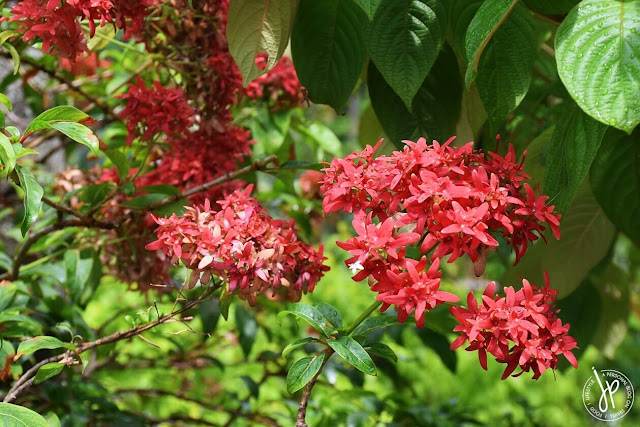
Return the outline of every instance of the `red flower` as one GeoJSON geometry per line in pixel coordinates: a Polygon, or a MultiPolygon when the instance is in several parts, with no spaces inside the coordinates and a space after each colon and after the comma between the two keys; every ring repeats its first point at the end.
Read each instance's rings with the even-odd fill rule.
{"type": "MultiPolygon", "coordinates": [[[[303,89],[298,79],[294,66],[290,59],[286,57],[282,57],[278,63],[270,70],[266,73],[249,83],[245,89],[245,94],[250,98],[263,100],[269,102],[272,110],[275,111],[292,108],[300,104],[304,100],[303,89]]],[[[262,70],[266,68],[268,56],[266,53],[261,53],[256,58],[256,65],[262,70]]]]}

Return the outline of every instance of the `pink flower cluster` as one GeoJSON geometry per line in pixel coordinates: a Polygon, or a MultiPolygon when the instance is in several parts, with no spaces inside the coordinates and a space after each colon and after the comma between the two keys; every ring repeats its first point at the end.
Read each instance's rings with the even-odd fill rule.
{"type": "MultiPolygon", "coordinates": [[[[299,81],[292,61],[287,57],[283,57],[271,70],[249,83],[245,89],[245,93],[249,98],[261,100],[269,102],[272,110],[276,111],[285,109],[289,109],[298,105],[304,100],[303,89],[299,81]]],[[[268,56],[265,52],[256,56],[256,63],[259,69],[265,69],[267,65],[268,56]]]]}
{"type": "Polygon", "coordinates": [[[150,7],[156,5],[156,0],[141,0],[133,2],[122,0],[22,0],[12,10],[12,16],[9,20],[18,22],[18,30],[26,41],[38,38],[43,41],[43,51],[56,54],[73,61],[81,54],[87,51],[86,41],[80,25],[80,21],[86,21],[90,29],[90,38],[95,35],[97,21],[101,27],[111,22],[118,27],[125,29],[125,38],[140,32],[143,26],[150,7]]]}
{"type": "Polygon", "coordinates": [[[453,330],[462,333],[451,345],[451,349],[456,349],[468,341],[467,351],[477,350],[481,366],[487,370],[487,352],[493,355],[498,362],[507,364],[501,379],[506,379],[518,366],[522,369],[515,377],[525,372],[534,371],[533,379],[537,379],[547,368],[556,369],[559,355],[564,355],[571,364],[577,368],[578,363],[571,350],[577,347],[576,339],[568,335],[570,324],[563,325],[554,308],[557,292],[549,288],[549,279],[545,272],[545,286],[540,288],[524,279],[522,289],[515,291],[513,287],[505,288],[505,297],[494,296],[495,282],[489,283],[484,292],[481,304],[477,303],[472,292],[468,296],[468,308],[451,306],[450,310],[460,324],[453,330]]]}
{"type": "MultiPolygon", "coordinates": [[[[449,254],[449,263],[466,254],[475,263],[478,275],[483,274],[486,252],[498,246],[496,236],[500,236],[515,249],[517,263],[527,250],[529,242],[537,240],[548,225],[559,239],[559,215],[553,214],[554,206],[546,206],[547,196],[537,196],[531,185],[522,182],[529,177],[522,171],[522,163],[517,163],[513,145],[505,158],[491,152],[487,158],[481,151],[474,151],[471,143],[458,147],[451,146],[453,138],[442,145],[435,141],[430,145],[422,138],[416,142],[406,141],[404,149],[389,156],[373,157],[377,147],[368,146],[361,152],[355,152],[342,159],[336,157],[325,170],[326,175],[322,184],[324,213],[343,211],[355,213],[353,224],[358,236],[337,244],[353,256],[345,262],[354,271],[357,282],[370,276],[377,283],[372,288],[384,303],[383,310],[394,304],[401,320],[406,319],[411,308],[415,306],[415,320],[422,326],[424,310],[441,303],[454,301],[454,297],[437,291],[435,270],[427,269],[433,304],[416,303],[416,293],[407,289],[416,286],[421,289],[425,282],[410,271],[415,261],[405,259],[406,247],[414,244],[435,263],[449,254]],[[413,279],[399,282],[396,276],[413,279]]],[[[426,268],[426,261],[420,261],[420,268],[426,268]]]]}
{"type": "Polygon", "coordinates": [[[125,122],[128,129],[127,144],[131,143],[137,137],[147,141],[160,132],[168,135],[178,135],[188,133],[194,119],[195,111],[188,103],[182,88],[166,88],[156,81],[148,88],[142,79],[138,76],[137,83],[129,85],[128,93],[115,96],[128,101],[120,115],[125,122]]]}
{"type": "Polygon", "coordinates": [[[293,221],[278,220],[270,217],[254,198],[250,198],[251,184],[243,191],[238,190],[218,202],[222,210],[213,211],[208,199],[203,206],[187,208],[187,212],[181,217],[174,215],[168,218],[154,218],[158,226],[156,230],[158,239],[145,247],[150,250],[161,250],[175,261],[182,260],[188,268],[194,269],[189,283],[193,285],[199,280],[205,284],[213,274],[229,283],[229,291],[237,293],[240,298],[245,299],[252,305],[256,303],[256,296],[271,291],[272,297],[278,295],[297,302],[303,293],[311,292],[328,267],[323,264],[322,245],[318,251],[298,239],[293,221]]]}

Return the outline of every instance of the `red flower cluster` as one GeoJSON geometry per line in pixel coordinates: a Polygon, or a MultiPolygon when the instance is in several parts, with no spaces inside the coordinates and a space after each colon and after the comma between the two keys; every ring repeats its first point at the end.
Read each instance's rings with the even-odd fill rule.
{"type": "MultiPolygon", "coordinates": [[[[354,271],[362,270],[353,278],[358,281],[370,276],[379,283],[371,289],[378,292],[388,292],[392,290],[405,300],[379,293],[378,300],[385,302],[384,310],[391,303],[395,304],[401,319],[409,313],[402,312],[414,305],[415,298],[411,292],[400,292],[413,284],[410,279],[401,286],[395,276],[414,277],[409,270],[410,261],[404,258],[405,246],[416,244],[422,239],[419,250],[425,255],[432,251],[431,261],[435,262],[450,254],[449,263],[466,253],[479,267],[479,275],[484,269],[484,254],[499,245],[495,237],[501,235],[516,251],[516,264],[526,251],[529,242],[539,239],[547,223],[559,239],[559,215],[553,214],[554,207],[546,205],[547,196],[537,196],[529,184],[522,182],[529,177],[522,172],[522,163],[517,163],[513,146],[504,158],[492,152],[487,159],[481,151],[474,151],[471,143],[459,148],[451,146],[452,139],[441,145],[435,141],[430,145],[422,138],[415,142],[407,141],[404,150],[395,152],[391,155],[374,158],[375,148],[369,146],[361,152],[355,152],[342,159],[335,158],[325,170],[326,176],[321,187],[324,193],[323,210],[327,213],[341,210],[355,213],[354,227],[359,236],[337,244],[354,256],[346,262],[354,271]]],[[[416,320],[423,323],[424,304],[416,305],[416,320]]],[[[443,296],[438,303],[453,299],[448,296],[443,296]]]]}
{"type": "Polygon", "coordinates": [[[568,335],[570,324],[563,325],[554,308],[557,292],[549,288],[549,279],[545,272],[545,286],[540,288],[524,279],[522,289],[515,291],[513,287],[505,288],[505,298],[494,295],[495,283],[491,282],[486,288],[482,297],[482,304],[478,304],[471,292],[468,296],[468,309],[461,307],[451,307],[450,311],[460,323],[453,331],[463,333],[451,345],[451,349],[456,349],[468,341],[467,351],[477,350],[481,366],[487,370],[487,352],[493,355],[498,362],[507,364],[501,379],[506,379],[519,365],[522,369],[515,377],[525,372],[534,371],[533,379],[537,379],[547,368],[556,369],[559,355],[564,355],[571,364],[577,369],[578,363],[571,350],[577,347],[576,339],[568,335]]]}
{"type": "Polygon", "coordinates": [[[117,27],[125,29],[125,38],[137,33],[141,30],[150,7],[156,5],[156,0],[141,0],[134,2],[122,0],[23,0],[12,9],[12,16],[9,20],[18,22],[18,32],[22,33],[24,40],[28,41],[37,37],[43,41],[43,51],[56,54],[73,61],[81,54],[87,51],[85,38],[80,25],[81,20],[88,22],[90,29],[90,37],[94,37],[97,20],[102,27],[108,23],[114,23],[117,27]]]}
{"type": "Polygon", "coordinates": [[[139,76],[137,82],[129,85],[128,93],[115,96],[127,100],[126,108],[119,114],[125,122],[128,129],[127,144],[131,143],[137,137],[148,141],[156,134],[163,133],[169,136],[188,133],[194,119],[195,111],[189,104],[185,98],[185,94],[181,88],[165,88],[156,80],[149,89],[139,76]]]}
{"type": "MultiPolygon", "coordinates": [[[[269,102],[272,110],[276,111],[285,109],[289,109],[298,105],[304,100],[303,89],[299,81],[293,64],[288,57],[282,57],[280,61],[270,70],[247,85],[245,89],[245,94],[250,98],[269,102]]],[[[268,57],[267,53],[260,53],[256,59],[256,63],[259,69],[265,69],[267,65],[268,57]]]]}
{"type": "Polygon", "coordinates": [[[252,188],[252,184],[243,191],[236,191],[218,203],[222,209],[218,211],[212,210],[208,199],[203,206],[187,208],[187,212],[181,217],[174,215],[168,218],[156,218],[158,240],[147,245],[148,250],[161,250],[175,261],[180,259],[193,271],[189,285],[194,285],[199,280],[205,284],[213,274],[228,282],[230,292],[235,292],[252,305],[256,303],[256,296],[271,290],[274,297],[278,294],[294,301],[298,301],[303,293],[311,292],[328,267],[323,265],[322,245],[318,251],[298,239],[293,221],[276,220],[270,217],[254,198],[249,197],[252,188]]]}

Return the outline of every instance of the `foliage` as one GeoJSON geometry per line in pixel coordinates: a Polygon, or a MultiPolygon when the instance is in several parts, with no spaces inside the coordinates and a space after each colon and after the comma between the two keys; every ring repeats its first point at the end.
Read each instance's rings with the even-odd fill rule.
{"type": "MultiPolygon", "coordinates": [[[[590,417],[579,399],[592,367],[618,369],[639,385],[640,171],[640,0],[201,0],[10,0],[0,2],[0,378],[0,425],[298,425],[584,425],[590,417]]],[[[636,425],[640,419],[633,410],[619,424],[636,425]]]]}

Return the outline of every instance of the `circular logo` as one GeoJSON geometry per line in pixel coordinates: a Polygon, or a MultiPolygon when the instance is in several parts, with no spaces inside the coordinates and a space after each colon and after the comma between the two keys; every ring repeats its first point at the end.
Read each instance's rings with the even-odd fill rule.
{"type": "Polygon", "coordinates": [[[634,389],[632,384],[624,374],[614,370],[604,370],[598,371],[594,368],[592,368],[594,374],[586,382],[583,389],[583,400],[586,410],[596,419],[607,422],[618,420],[626,415],[632,408],[634,401],[634,389]]]}

